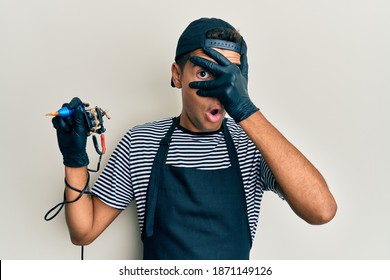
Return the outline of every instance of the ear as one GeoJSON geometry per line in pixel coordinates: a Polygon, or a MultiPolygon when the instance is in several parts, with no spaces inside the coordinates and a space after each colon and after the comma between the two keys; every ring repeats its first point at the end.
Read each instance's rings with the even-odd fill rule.
{"type": "Polygon", "coordinates": [[[172,75],[172,79],[173,85],[177,88],[182,88],[181,77],[181,71],[179,65],[177,63],[173,63],[171,69],[172,75]]]}

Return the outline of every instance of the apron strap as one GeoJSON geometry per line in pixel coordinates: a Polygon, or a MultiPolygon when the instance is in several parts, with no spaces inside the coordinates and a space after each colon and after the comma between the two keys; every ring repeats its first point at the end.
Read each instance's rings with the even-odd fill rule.
{"type": "Polygon", "coordinates": [[[157,167],[162,164],[166,157],[168,152],[172,134],[179,122],[179,117],[174,117],[172,123],[169,129],[165,136],[161,139],[159,148],[152,166],[152,170],[156,171],[153,175],[153,171],[151,174],[147,196],[147,204],[145,216],[145,222],[143,231],[142,235],[142,239],[145,237],[151,237],[154,232],[155,209],[156,209],[158,190],[158,181],[160,177],[160,168],[157,167]]]}
{"type": "MultiPolygon", "coordinates": [[[[230,133],[229,132],[226,122],[228,122],[227,121],[226,117],[223,121],[223,127],[224,135],[228,152],[230,160],[231,166],[237,170],[241,171],[240,170],[238,158],[235,146],[230,133]]],[[[241,177],[241,173],[240,171],[240,175],[241,177]]]]}

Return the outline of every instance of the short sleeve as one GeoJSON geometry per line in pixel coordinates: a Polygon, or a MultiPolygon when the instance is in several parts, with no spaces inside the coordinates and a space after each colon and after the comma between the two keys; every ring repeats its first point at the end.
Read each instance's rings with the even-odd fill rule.
{"type": "Polygon", "coordinates": [[[131,132],[129,131],[120,141],[110,158],[108,162],[92,189],[92,194],[96,196],[105,203],[119,210],[123,210],[130,204],[134,197],[130,173],[130,142],[131,132]]]}
{"type": "Polygon", "coordinates": [[[263,192],[264,191],[271,191],[279,195],[280,198],[284,199],[284,196],[277,186],[277,182],[273,174],[265,160],[261,155],[260,162],[260,173],[261,178],[260,179],[263,192]]]}

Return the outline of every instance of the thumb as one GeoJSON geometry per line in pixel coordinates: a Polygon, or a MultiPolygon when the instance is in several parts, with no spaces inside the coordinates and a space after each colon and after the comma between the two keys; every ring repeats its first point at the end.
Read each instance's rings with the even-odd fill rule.
{"type": "Polygon", "coordinates": [[[74,130],[77,134],[82,135],[88,135],[86,118],[85,114],[85,110],[83,106],[79,106],[75,108],[75,111],[73,115],[74,123],[74,130]]]}
{"type": "Polygon", "coordinates": [[[72,99],[68,105],[68,108],[72,109],[76,109],[78,107],[83,105],[83,102],[79,99],[81,98],[75,97],[73,98],[72,99]]]}

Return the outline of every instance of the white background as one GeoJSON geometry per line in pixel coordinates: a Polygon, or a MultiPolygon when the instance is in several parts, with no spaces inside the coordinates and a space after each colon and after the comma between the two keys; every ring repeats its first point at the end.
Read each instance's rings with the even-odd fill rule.
{"type": "MultiPolygon", "coordinates": [[[[170,70],[178,37],[191,21],[200,17],[221,17],[238,28],[247,41],[249,62],[249,91],[253,101],[276,127],[310,159],[324,175],[338,203],[338,213],[332,222],[321,226],[311,226],[299,219],[286,204],[273,194],[266,194],[262,207],[258,230],[251,254],[252,259],[390,259],[390,202],[389,170],[390,142],[389,124],[390,24],[390,4],[386,1],[348,1],[344,0],[316,1],[233,1],[229,0],[195,1],[167,0],[163,1],[87,0],[82,1],[26,0],[0,0],[0,147],[1,151],[0,240],[0,259],[79,259],[81,250],[70,243],[63,212],[51,222],[44,221],[43,217],[47,210],[62,199],[63,185],[63,164],[50,118],[43,115],[59,108],[74,96],[109,110],[112,119],[106,122],[109,155],[123,134],[134,125],[161,118],[179,115],[181,107],[180,91],[170,87],[170,70]]],[[[87,259],[141,259],[141,241],[133,204],[84,252],[87,259]]],[[[90,158],[93,165],[98,160],[91,148],[90,158]]]]}

